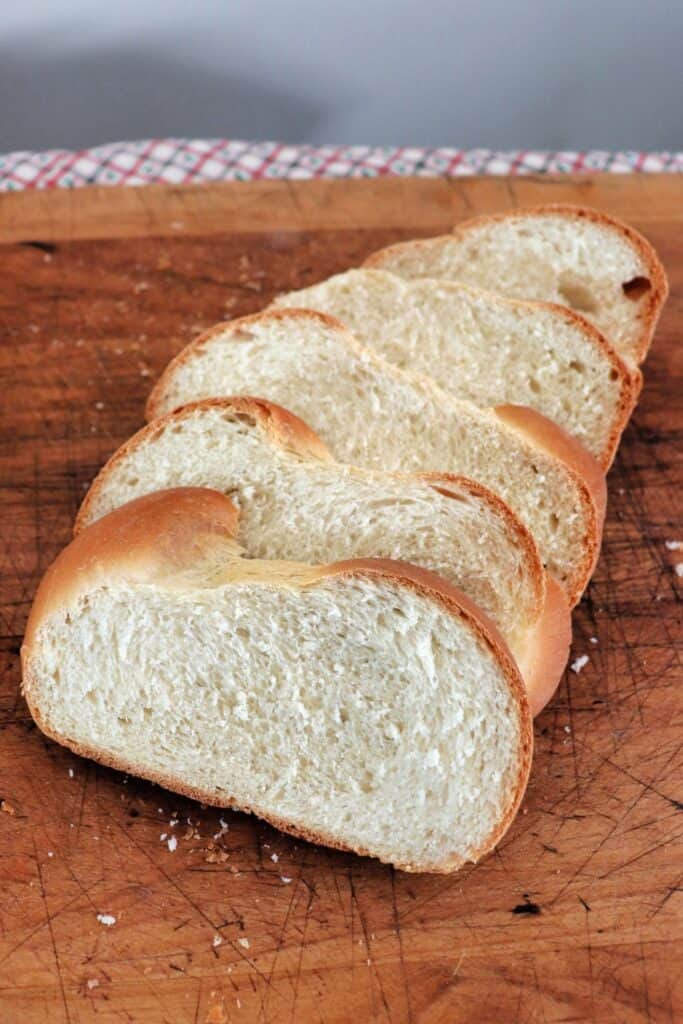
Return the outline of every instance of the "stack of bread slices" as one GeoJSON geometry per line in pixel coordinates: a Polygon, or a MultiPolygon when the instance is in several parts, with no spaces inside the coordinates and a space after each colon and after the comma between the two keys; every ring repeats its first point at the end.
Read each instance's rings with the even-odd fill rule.
{"type": "Polygon", "coordinates": [[[515,815],[531,768],[532,718],[551,699],[568,659],[571,608],[580,600],[598,558],[606,498],[605,477],[642,385],[641,369],[668,288],[653,247],[629,227],[588,209],[552,206],[475,219],[442,237],[391,245],[356,267],[304,290],[281,296],[264,312],[213,327],[180,353],[166,369],[148,399],[148,424],[111,457],[91,487],[75,521],[75,539],[50,569],[37,594],[23,649],[24,692],[40,728],[74,750],[212,804],[250,810],[285,830],[415,871],[449,871],[490,851],[515,815]]]}

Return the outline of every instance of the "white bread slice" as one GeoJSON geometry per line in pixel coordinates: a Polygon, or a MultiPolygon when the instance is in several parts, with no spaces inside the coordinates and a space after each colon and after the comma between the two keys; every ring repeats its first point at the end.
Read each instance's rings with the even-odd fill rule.
{"type": "Polygon", "coordinates": [[[220,325],[200,336],[173,360],[153,390],[148,403],[149,419],[192,401],[208,397],[243,393],[257,395],[278,403],[302,417],[324,441],[340,461],[369,468],[402,471],[452,472],[479,481],[500,495],[534,536],[547,570],[566,588],[571,603],[578,600],[590,577],[599,549],[605,498],[604,474],[588,453],[558,427],[531,409],[520,420],[509,415],[510,406],[486,411],[452,397],[427,379],[398,369],[358,343],[337,320],[314,311],[274,310],[220,325]]]}
{"type": "Polygon", "coordinates": [[[521,677],[497,629],[458,591],[433,574],[399,562],[359,560],[323,566],[252,561],[236,558],[234,506],[222,494],[187,488],[153,494],[119,509],[81,533],[54,563],[41,584],[29,619],[22,655],[24,693],[37,725],[49,736],[79,753],[207,803],[251,811],[282,829],[328,845],[372,855],[407,870],[449,872],[486,854],[504,834],[523,796],[531,761],[531,718],[521,677]]]}
{"type": "Polygon", "coordinates": [[[530,534],[498,497],[479,484],[448,474],[403,475],[361,469],[336,463],[319,440],[298,418],[273,403],[247,398],[205,400],[191,404],[148,425],[112,456],[87,493],[75,523],[75,534],[126,502],[148,493],[181,486],[209,487],[229,496],[240,510],[237,539],[250,557],[318,563],[358,557],[381,557],[409,561],[431,570],[458,587],[496,623],[521,667],[534,715],[540,711],[557,687],[568,657],[571,630],[569,609],[563,590],[551,579],[547,584],[540,557],[530,534]]]}
{"type": "Polygon", "coordinates": [[[606,469],[611,464],[623,430],[637,400],[642,381],[640,370],[630,370],[596,328],[568,309],[557,304],[521,302],[455,282],[428,279],[408,280],[382,270],[355,269],[276,299],[274,306],[315,309],[338,318],[362,342],[399,367],[431,376],[446,391],[483,407],[512,402],[536,408],[576,437],[606,469]]]}
{"type": "Polygon", "coordinates": [[[669,289],[665,271],[652,245],[634,229],[615,218],[589,208],[560,204],[535,207],[475,218],[459,224],[450,235],[395,244],[373,254],[365,262],[365,266],[389,271],[407,278],[443,278],[496,291],[513,299],[553,301],[573,309],[595,325],[624,359],[635,365],[644,360],[669,289]]]}

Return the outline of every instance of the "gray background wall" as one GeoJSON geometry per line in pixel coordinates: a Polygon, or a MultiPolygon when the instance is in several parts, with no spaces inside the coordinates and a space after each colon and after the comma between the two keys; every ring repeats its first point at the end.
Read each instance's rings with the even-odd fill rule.
{"type": "Polygon", "coordinates": [[[618,3],[595,0],[484,0],[480,3],[451,0],[251,0],[101,0],[0,0],[0,150],[82,147],[108,141],[168,135],[349,143],[443,145],[470,147],[683,149],[683,0],[622,0],[618,3]]]}

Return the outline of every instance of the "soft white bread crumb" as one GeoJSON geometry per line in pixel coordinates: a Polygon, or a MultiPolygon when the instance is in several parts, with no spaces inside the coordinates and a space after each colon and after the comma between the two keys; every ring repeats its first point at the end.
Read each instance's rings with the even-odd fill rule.
{"type": "Polygon", "coordinates": [[[465,598],[438,577],[399,563],[365,560],[322,567],[238,559],[232,539],[236,517],[228,499],[212,491],[184,490],[153,494],[119,509],[80,534],[48,572],[37,594],[22,651],[24,692],[35,720],[46,733],[80,753],[212,804],[247,809],[294,833],[328,844],[363,852],[410,870],[449,871],[486,853],[505,831],[523,795],[530,765],[531,721],[521,678],[504,644],[465,598]]]}
{"type": "Polygon", "coordinates": [[[408,280],[379,269],[354,269],[317,284],[279,297],[273,305],[315,309],[339,318],[359,339],[399,367],[431,376],[444,390],[483,407],[512,402],[535,408],[573,434],[606,468],[611,463],[622,431],[640,390],[640,372],[632,373],[596,328],[565,308],[545,303],[520,302],[456,282],[427,279],[408,280]]]}
{"type": "Polygon", "coordinates": [[[97,478],[82,505],[75,524],[75,532],[135,497],[174,486],[208,486],[227,494],[240,509],[238,540],[248,555],[268,559],[294,559],[313,563],[352,557],[383,557],[407,560],[430,569],[456,585],[494,620],[512,649],[527,684],[532,711],[538,713],[554,693],[568,658],[571,630],[569,605],[555,582],[546,578],[536,546],[525,528],[501,500],[477,483],[447,474],[406,475],[364,470],[334,462],[308,428],[289,412],[262,400],[238,398],[206,400],[189,405],[150,424],[115,453],[97,478]]]}
{"type": "MultiPolygon", "coordinates": [[[[274,401],[302,417],[341,461],[369,468],[389,470],[453,472],[475,479],[500,495],[532,533],[548,570],[565,586],[572,602],[578,599],[589,578],[598,551],[601,517],[591,489],[581,471],[550,454],[548,437],[562,432],[547,421],[538,429],[539,414],[527,431],[502,420],[496,413],[453,398],[428,379],[398,369],[361,345],[334,318],[308,311],[282,309],[220,325],[200,337],[170,364],[151,395],[147,413],[151,418],[198,399],[221,395],[252,394],[274,401]]],[[[599,489],[604,490],[604,479],[596,464],[599,489]]]]}
{"type": "Polygon", "coordinates": [[[668,289],[665,272],[651,244],[634,229],[613,218],[593,210],[574,206],[552,205],[473,219],[457,226],[451,235],[393,245],[370,256],[365,265],[387,270],[408,278],[423,277],[449,279],[496,291],[511,298],[555,302],[568,306],[596,325],[623,357],[635,364],[645,359],[668,289]]]}
{"type": "Polygon", "coordinates": [[[144,429],[111,458],[85,498],[75,526],[77,531],[128,501],[151,492],[179,486],[208,486],[230,496],[240,510],[238,540],[249,556],[265,559],[287,559],[315,563],[358,557],[384,557],[410,561],[433,570],[456,585],[491,616],[513,647],[521,645],[541,615],[544,598],[543,568],[531,537],[495,496],[468,481],[440,476],[429,482],[417,476],[359,469],[297,450],[293,431],[285,442],[276,427],[285,419],[293,424],[295,419],[273,404],[247,399],[227,399],[194,404],[144,429]]]}

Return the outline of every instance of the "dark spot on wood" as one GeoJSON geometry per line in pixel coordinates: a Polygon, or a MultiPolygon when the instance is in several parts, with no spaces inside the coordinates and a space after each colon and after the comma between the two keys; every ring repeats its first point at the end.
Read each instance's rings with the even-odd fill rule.
{"type": "Polygon", "coordinates": [[[516,915],[527,915],[536,916],[541,914],[541,909],[539,905],[532,902],[528,901],[518,905],[512,909],[512,913],[516,915]]]}
{"type": "Polygon", "coordinates": [[[591,909],[591,908],[585,900],[580,896],[578,896],[578,898],[580,902],[589,913],[591,909]]]}
{"type": "Polygon", "coordinates": [[[130,808],[128,812],[129,816],[134,818],[139,816],[139,811],[135,808],[130,808]]]}
{"type": "Polygon", "coordinates": [[[48,254],[54,254],[58,248],[56,244],[38,240],[28,240],[19,242],[20,246],[33,248],[48,254]]]}

